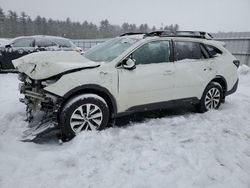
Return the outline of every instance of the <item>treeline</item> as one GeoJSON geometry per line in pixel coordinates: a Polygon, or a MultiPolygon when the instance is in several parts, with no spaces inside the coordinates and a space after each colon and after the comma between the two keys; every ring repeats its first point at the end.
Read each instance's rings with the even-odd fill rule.
{"type": "Polygon", "coordinates": [[[58,20],[48,19],[44,17],[38,16],[34,19],[33,19],[24,12],[22,11],[20,15],[14,11],[8,10],[10,11],[4,12],[0,6],[0,38],[13,38],[18,36],[31,35],[51,35],[60,36],[72,39],[85,39],[104,38],[108,38],[116,36],[126,32],[148,32],[158,30],[170,30],[174,31],[179,29],[179,27],[176,23],[175,25],[172,24],[163,28],[156,28],[155,26],[151,27],[146,24],[142,24],[138,26],[135,24],[123,23],[120,27],[120,25],[111,25],[107,19],[101,21],[99,25],[96,25],[92,23],[87,21],[79,22],[72,22],[69,17],[63,21],[58,20]]]}

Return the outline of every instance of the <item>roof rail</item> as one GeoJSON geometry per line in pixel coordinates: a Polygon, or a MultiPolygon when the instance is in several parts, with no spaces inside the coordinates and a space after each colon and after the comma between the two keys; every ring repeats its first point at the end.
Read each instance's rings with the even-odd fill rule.
{"type": "Polygon", "coordinates": [[[150,36],[162,36],[163,33],[167,33],[166,34],[168,33],[169,35],[174,33],[170,32],[172,31],[164,30],[157,30],[159,31],[155,31],[148,33],[145,34],[145,37],[150,36]]]}
{"type": "Polygon", "coordinates": [[[155,31],[145,34],[145,37],[153,36],[166,37],[187,37],[196,38],[211,39],[214,37],[209,33],[201,31],[175,31],[175,32],[167,30],[161,30],[159,31],[155,31]]]}
{"type": "Polygon", "coordinates": [[[133,35],[145,34],[147,33],[137,32],[130,32],[122,34],[121,33],[120,37],[124,36],[133,35]]]}
{"type": "Polygon", "coordinates": [[[144,34],[144,37],[150,37],[154,36],[163,37],[183,37],[198,38],[207,39],[211,39],[214,37],[209,33],[201,31],[179,31],[161,30],[157,30],[159,31],[148,32],[150,33],[135,32],[131,32],[125,33],[119,36],[122,37],[122,36],[135,35],[144,34]]]}

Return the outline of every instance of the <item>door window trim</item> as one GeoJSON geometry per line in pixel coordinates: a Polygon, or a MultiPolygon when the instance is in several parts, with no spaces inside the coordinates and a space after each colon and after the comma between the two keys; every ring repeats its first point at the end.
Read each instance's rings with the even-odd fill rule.
{"type": "Polygon", "coordinates": [[[178,40],[172,40],[173,52],[174,62],[178,62],[180,60],[177,60],[176,56],[177,50],[176,52],[176,47],[175,43],[178,42],[185,42],[198,43],[200,46],[201,50],[203,53],[204,59],[195,59],[198,60],[205,60],[210,58],[210,55],[206,48],[204,43],[196,41],[192,41],[178,40]]]}
{"type": "MultiPolygon", "coordinates": [[[[174,63],[174,57],[173,44],[172,39],[162,39],[158,40],[160,39],[156,40],[158,39],[154,40],[147,41],[137,46],[121,59],[115,66],[117,68],[119,68],[123,67],[121,66],[123,61],[131,56],[132,53],[133,55],[134,51],[135,51],[144,45],[149,44],[147,43],[153,42],[164,41],[169,42],[170,52],[169,62],[167,63],[174,63]]],[[[151,64],[146,64],[149,65],[151,64]]],[[[141,63],[140,65],[142,65],[141,63]]]]}

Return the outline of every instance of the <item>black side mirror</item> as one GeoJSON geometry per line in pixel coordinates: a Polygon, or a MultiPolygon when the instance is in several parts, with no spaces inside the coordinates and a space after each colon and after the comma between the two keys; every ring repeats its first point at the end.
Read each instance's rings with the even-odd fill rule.
{"type": "Polygon", "coordinates": [[[123,67],[124,68],[130,70],[132,70],[136,68],[136,65],[134,60],[130,58],[124,60],[122,65],[123,67]]]}
{"type": "Polygon", "coordinates": [[[6,46],[5,44],[5,48],[11,48],[12,47],[11,44],[7,44],[6,46]]]}

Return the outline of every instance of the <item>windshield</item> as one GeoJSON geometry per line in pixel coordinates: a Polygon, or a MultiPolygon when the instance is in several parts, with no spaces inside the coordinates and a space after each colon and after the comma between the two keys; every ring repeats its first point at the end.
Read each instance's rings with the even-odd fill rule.
{"type": "Polygon", "coordinates": [[[115,38],[96,46],[88,51],[83,55],[87,58],[93,61],[100,62],[110,62],[121,54],[127,49],[131,46],[138,41],[138,39],[132,38],[115,38]]]}

